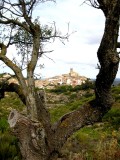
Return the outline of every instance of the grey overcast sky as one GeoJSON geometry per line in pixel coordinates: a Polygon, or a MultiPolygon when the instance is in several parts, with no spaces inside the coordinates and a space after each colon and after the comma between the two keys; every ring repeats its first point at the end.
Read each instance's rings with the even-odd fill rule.
{"type": "MultiPolygon", "coordinates": [[[[41,24],[47,24],[49,25],[55,21],[57,29],[62,32],[63,36],[66,32],[67,34],[68,26],[68,22],[69,24],[69,33],[75,32],[69,37],[69,39],[68,43],[66,40],[65,45],[60,42],[59,40],[55,40],[55,42],[49,44],[45,47],[49,50],[54,50],[54,52],[45,54],[49,57],[48,59],[45,55],[41,60],[41,64],[45,64],[43,69],[37,69],[37,73],[41,73],[42,78],[51,77],[57,75],[63,74],[69,72],[70,68],[72,68],[81,75],[85,76],[89,78],[95,78],[98,73],[98,69],[96,69],[98,61],[97,56],[97,50],[99,46],[103,33],[105,20],[102,11],[94,8],[85,4],[81,5],[82,4],[84,0],[56,0],[56,3],[50,2],[42,3],[38,6],[35,8],[34,17],[39,17],[40,19],[41,24]],[[53,61],[51,60],[49,59],[53,59],[53,61]]],[[[118,71],[117,77],[120,77],[120,72],[118,71]]],[[[13,50],[11,49],[8,51],[10,52],[13,50]]]]}
{"type": "Polygon", "coordinates": [[[47,54],[48,56],[54,60],[54,62],[50,60],[45,57],[44,56],[41,62],[45,64],[45,68],[41,70],[43,78],[44,77],[49,77],[60,74],[69,72],[70,68],[72,68],[81,75],[83,75],[90,78],[95,78],[98,72],[96,68],[98,62],[97,57],[97,49],[100,43],[104,29],[104,22],[105,20],[102,11],[94,8],[85,4],[81,5],[84,0],[57,0],[56,4],[50,2],[46,3],[45,3],[38,8],[37,9],[36,15],[40,16],[40,20],[44,23],[48,23],[48,24],[54,21],[56,22],[56,25],[63,34],[67,33],[68,26],[67,26],[69,22],[69,31],[70,33],[74,32],[70,37],[68,42],[66,42],[64,46],[59,40],[56,40],[54,44],[50,44],[48,48],[52,49],[55,51],[53,53],[47,54]]]}

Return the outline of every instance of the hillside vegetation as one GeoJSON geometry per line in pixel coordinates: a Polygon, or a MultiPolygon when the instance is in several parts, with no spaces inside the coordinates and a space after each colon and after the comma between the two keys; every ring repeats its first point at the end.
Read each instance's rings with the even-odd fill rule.
{"type": "MultiPolygon", "coordinates": [[[[119,135],[120,129],[120,85],[112,87],[112,93],[115,98],[115,102],[111,110],[103,117],[102,122],[87,126],[78,131],[69,138],[67,142],[64,146],[59,156],[61,160],[120,160],[120,133],[119,135]]],[[[63,115],[78,108],[84,103],[94,98],[94,90],[93,92],[94,85],[88,81],[87,83],[80,86],[73,87],[69,86],[56,86],[56,88],[52,90],[46,90],[47,100],[47,105],[49,109],[51,115],[52,123],[53,123],[57,120],[63,115]]],[[[0,101],[0,160],[21,160],[21,156],[19,151],[17,139],[13,136],[11,130],[10,132],[9,126],[7,122],[7,117],[9,113],[12,108],[18,109],[20,111],[24,111],[24,106],[15,93],[6,93],[6,98],[0,101]]]]}

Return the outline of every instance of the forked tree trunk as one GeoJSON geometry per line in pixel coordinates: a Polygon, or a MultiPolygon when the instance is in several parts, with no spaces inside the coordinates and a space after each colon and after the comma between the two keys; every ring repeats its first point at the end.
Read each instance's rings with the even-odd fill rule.
{"type": "Polygon", "coordinates": [[[11,127],[14,127],[14,134],[16,135],[19,140],[19,145],[22,156],[24,160],[47,160],[49,156],[49,150],[47,145],[46,142],[45,137],[46,139],[46,134],[44,129],[42,125],[38,122],[34,122],[22,115],[17,112],[18,111],[13,110],[9,116],[9,122],[11,127]]]}
{"type": "Polygon", "coordinates": [[[37,115],[38,117],[36,121],[33,121],[15,111],[15,110],[10,113],[9,120],[10,126],[14,128],[14,131],[20,142],[20,147],[22,155],[24,160],[50,160],[56,159],[55,157],[59,152],[63,145],[66,141],[68,137],[72,135],[72,133],[86,125],[94,123],[100,120],[103,116],[111,107],[114,101],[111,95],[111,86],[115,78],[118,68],[119,61],[119,57],[117,51],[117,43],[119,28],[120,0],[111,0],[111,2],[102,0],[98,0],[100,7],[103,11],[106,17],[105,28],[103,37],[99,48],[97,53],[101,68],[97,77],[96,81],[95,92],[96,98],[92,101],[88,103],[76,110],[63,116],[59,121],[52,125],[51,126],[50,120],[50,116],[43,102],[39,96],[34,97],[36,101],[37,115]]]}
{"type": "Polygon", "coordinates": [[[54,138],[55,136],[55,131],[52,127],[50,123],[50,115],[46,108],[45,107],[45,103],[43,93],[42,91],[41,93],[37,94],[36,95],[37,112],[38,116],[38,122],[37,120],[35,121],[32,120],[28,117],[22,114],[15,110],[12,110],[8,118],[8,122],[9,122],[11,128],[13,128],[13,132],[16,137],[17,137],[19,141],[19,145],[22,156],[24,160],[51,160],[56,159],[56,158],[58,155],[58,148],[56,151],[56,147],[55,144],[57,144],[58,140],[54,138]]]}

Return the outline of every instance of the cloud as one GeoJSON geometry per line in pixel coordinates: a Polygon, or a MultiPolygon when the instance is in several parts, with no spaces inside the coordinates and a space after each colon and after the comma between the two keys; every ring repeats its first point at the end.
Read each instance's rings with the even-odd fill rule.
{"type": "Polygon", "coordinates": [[[72,62],[68,62],[65,64],[75,65],[79,65],[86,66],[87,64],[87,66],[95,68],[97,65],[98,64],[92,63],[83,63],[75,61],[70,61],[72,62]]]}
{"type": "Polygon", "coordinates": [[[86,37],[85,43],[91,45],[99,45],[101,41],[101,36],[98,35],[94,37],[95,36],[89,35],[91,36],[86,37]]]}
{"type": "MultiPolygon", "coordinates": [[[[38,6],[37,6],[35,11],[34,14],[34,18],[39,16],[41,25],[46,24],[50,25],[53,21],[56,22],[56,26],[58,30],[60,30],[63,34],[67,33],[68,25],[68,21],[70,25],[69,24],[70,33],[77,31],[69,37],[69,42],[66,42],[64,46],[59,40],[55,40],[55,41],[56,42],[47,44],[45,49],[48,50],[54,50],[54,52],[45,54],[49,57],[48,59],[45,55],[41,60],[41,64],[42,64],[46,65],[44,69],[37,69],[37,73],[41,73],[42,77],[46,77],[58,75],[60,74],[69,72],[69,69],[72,68],[82,75],[89,77],[95,78],[98,73],[98,69],[95,69],[97,62],[98,64],[97,54],[97,50],[102,37],[104,31],[104,27],[105,19],[103,14],[101,10],[96,9],[85,4],[81,6],[81,5],[84,0],[57,0],[57,2],[56,3],[50,2],[42,3],[38,6]],[[53,59],[53,61],[51,60],[49,59],[53,59]]],[[[119,72],[118,75],[120,74],[119,72]]]]}

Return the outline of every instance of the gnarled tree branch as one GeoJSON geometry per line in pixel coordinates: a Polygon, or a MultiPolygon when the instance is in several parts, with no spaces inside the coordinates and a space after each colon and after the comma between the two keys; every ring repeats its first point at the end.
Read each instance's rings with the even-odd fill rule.
{"type": "Polygon", "coordinates": [[[15,74],[18,79],[19,82],[23,90],[25,96],[26,94],[27,96],[27,88],[25,80],[21,72],[20,68],[5,56],[6,52],[6,48],[7,49],[5,45],[4,44],[4,48],[1,47],[0,60],[1,60],[14,71],[15,74]]]}
{"type": "Polygon", "coordinates": [[[26,104],[26,99],[24,93],[23,95],[23,91],[21,87],[19,87],[21,86],[15,83],[11,83],[7,82],[4,83],[4,81],[0,83],[0,96],[1,94],[0,99],[4,98],[4,93],[7,92],[13,92],[17,93],[17,94],[23,103],[25,106],[26,104]]]}

